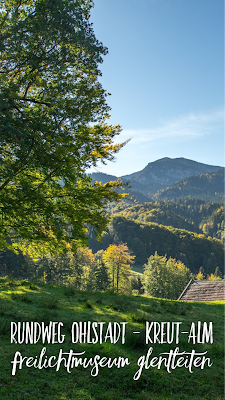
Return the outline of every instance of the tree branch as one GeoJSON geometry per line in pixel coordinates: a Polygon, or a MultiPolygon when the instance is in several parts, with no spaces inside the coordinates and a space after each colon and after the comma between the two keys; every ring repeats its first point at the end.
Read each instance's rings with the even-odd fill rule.
{"type": "Polygon", "coordinates": [[[43,102],[44,101],[39,101],[34,99],[26,98],[21,98],[20,100],[28,102],[32,102],[32,103],[44,105],[49,106],[51,106],[51,103],[43,102]]]}

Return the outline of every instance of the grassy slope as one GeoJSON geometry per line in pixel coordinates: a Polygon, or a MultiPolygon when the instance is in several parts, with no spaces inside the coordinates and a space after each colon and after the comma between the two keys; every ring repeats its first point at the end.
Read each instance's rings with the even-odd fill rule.
{"type": "MultiPolygon", "coordinates": [[[[151,298],[120,295],[109,293],[95,293],[75,291],[69,288],[44,285],[36,287],[25,282],[16,283],[0,279],[0,318],[1,356],[0,399],[10,400],[15,399],[28,400],[32,399],[79,400],[94,400],[135,399],[139,400],[156,399],[202,399],[215,400],[223,399],[224,376],[223,371],[223,315],[224,305],[217,303],[183,303],[151,298]],[[101,369],[97,377],[91,377],[90,368],[86,369],[80,367],[72,370],[70,375],[62,366],[57,373],[54,368],[43,369],[25,368],[18,370],[15,376],[11,375],[11,362],[16,351],[20,351],[23,356],[39,355],[43,344],[10,344],[10,321],[43,321],[47,324],[50,320],[64,322],[63,332],[66,336],[65,344],[47,344],[47,355],[57,355],[60,347],[65,351],[72,349],[76,351],[86,351],[86,357],[93,357],[97,354],[114,358],[120,356],[129,357],[131,365],[118,369],[114,367],[101,369]],[[186,335],[181,335],[179,346],[181,351],[191,351],[193,348],[200,352],[206,351],[213,362],[211,369],[206,366],[204,370],[194,369],[193,375],[184,368],[175,369],[170,375],[164,368],[159,369],[153,368],[144,371],[138,381],[133,380],[133,376],[137,370],[137,361],[140,356],[146,353],[149,346],[145,344],[145,321],[182,321],[182,330],[189,330],[192,321],[213,321],[214,344],[188,344],[186,335]],[[71,344],[70,337],[70,329],[73,321],[99,321],[114,322],[127,321],[126,338],[126,344],[112,344],[108,342],[101,345],[97,344],[71,344]],[[140,330],[140,335],[132,334],[136,330],[140,330]]],[[[153,352],[156,357],[161,353],[175,348],[177,344],[153,344],[153,352]]]]}

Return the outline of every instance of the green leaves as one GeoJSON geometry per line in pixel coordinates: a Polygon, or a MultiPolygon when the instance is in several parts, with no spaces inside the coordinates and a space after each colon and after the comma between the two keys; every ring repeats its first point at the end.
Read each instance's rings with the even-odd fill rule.
{"type": "Polygon", "coordinates": [[[191,271],[181,262],[171,258],[171,257],[167,260],[166,256],[159,256],[156,251],[155,255],[150,256],[147,263],[144,267],[144,287],[146,292],[151,295],[155,297],[159,297],[176,300],[182,292],[187,284],[191,278],[191,271]]]}
{"type": "Polygon", "coordinates": [[[6,236],[11,237],[16,245],[25,251],[32,247],[36,250],[41,245],[41,251],[57,252],[75,248],[86,240],[86,224],[92,224],[99,234],[105,226],[104,204],[113,199],[117,200],[122,196],[112,189],[119,187],[120,183],[98,184],[92,185],[85,173],[86,169],[96,164],[100,160],[104,162],[113,159],[114,155],[124,144],[114,144],[114,137],[121,132],[120,126],[111,126],[106,124],[109,108],[106,103],[107,94],[98,81],[100,73],[98,65],[108,50],[96,39],[88,19],[92,2],[87,0],[32,0],[24,3],[20,1],[2,1],[0,16],[1,33],[0,58],[0,188],[0,211],[2,218],[0,231],[2,247],[6,246],[6,236]]]}

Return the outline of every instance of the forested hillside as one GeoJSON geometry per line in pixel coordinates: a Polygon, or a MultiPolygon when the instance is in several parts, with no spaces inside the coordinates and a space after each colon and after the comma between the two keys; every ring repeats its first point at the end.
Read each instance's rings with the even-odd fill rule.
{"type": "Polygon", "coordinates": [[[167,256],[182,261],[192,272],[197,273],[201,265],[207,273],[213,273],[217,266],[223,271],[223,245],[220,240],[213,238],[207,238],[204,234],[199,234],[182,229],[168,227],[154,223],[142,223],[138,221],[131,220],[122,216],[113,216],[107,230],[103,235],[102,242],[98,242],[92,232],[90,232],[89,246],[95,252],[101,249],[105,249],[111,244],[127,243],[128,246],[133,252],[136,257],[135,262],[137,264],[142,265],[146,262],[148,257],[157,251],[159,255],[167,254],[167,256]]]}
{"type": "MultiPolygon", "coordinates": [[[[109,216],[108,228],[103,233],[102,240],[98,242],[93,228],[88,223],[88,244],[93,253],[105,250],[111,245],[119,245],[124,242],[135,257],[135,264],[141,272],[149,257],[157,253],[161,256],[171,257],[180,261],[196,275],[202,266],[206,275],[214,274],[217,266],[223,272],[224,259],[223,252],[224,230],[224,207],[222,201],[214,201],[215,197],[222,198],[223,175],[224,169],[199,163],[190,160],[180,159],[171,160],[166,158],[150,164],[140,173],[131,174],[131,186],[125,185],[124,192],[129,192],[133,199],[128,198],[121,201],[108,203],[106,210],[109,216]],[[204,172],[212,167],[214,172],[202,175],[191,176],[168,187],[155,194],[154,197],[172,196],[172,200],[162,199],[150,200],[146,194],[150,185],[152,191],[159,184],[165,185],[178,177],[200,171],[204,172]],[[213,201],[205,200],[202,197],[209,197],[211,192],[213,201]],[[196,193],[201,193],[200,198],[195,198],[196,193]],[[181,170],[176,172],[176,166],[180,166],[181,170]]],[[[75,275],[84,274],[83,279],[87,281],[84,265],[88,265],[88,271],[95,267],[88,260],[88,253],[78,262],[72,265],[67,265],[64,259],[55,260],[50,257],[40,264],[33,262],[29,257],[21,254],[16,255],[10,251],[0,252],[0,262],[3,275],[11,275],[17,277],[23,277],[46,276],[47,281],[51,282],[52,277],[74,274],[73,268],[77,269],[75,275]],[[87,255],[87,261],[83,260],[87,255]]],[[[117,180],[117,176],[98,173],[93,173],[92,182],[97,181],[104,183],[117,180]]],[[[120,194],[122,189],[118,187],[120,194]]]]}
{"type": "Polygon", "coordinates": [[[204,233],[209,236],[214,236],[219,238],[224,241],[224,236],[225,238],[224,231],[224,205],[222,205],[214,211],[213,212],[210,216],[203,219],[200,225],[202,229],[203,233],[204,233]]]}
{"type": "MultiPolygon", "coordinates": [[[[98,250],[106,250],[110,244],[115,244],[126,243],[135,256],[135,265],[143,266],[147,261],[147,259],[157,251],[160,256],[166,255],[181,261],[194,273],[198,273],[200,267],[204,268],[206,274],[214,273],[217,266],[223,271],[223,264],[224,216],[224,207],[222,203],[218,202],[209,202],[198,199],[186,199],[166,201],[146,202],[142,204],[137,204],[130,202],[111,203],[108,207],[108,211],[112,216],[108,228],[103,234],[101,242],[97,241],[94,230],[89,227],[88,235],[90,247],[95,254],[98,250]]],[[[29,257],[21,254],[16,255],[10,251],[0,252],[0,262],[3,275],[11,274],[16,277],[31,277],[35,275],[37,267],[29,257]]],[[[43,272],[54,268],[54,262],[49,259],[48,267],[43,268],[43,272]]],[[[56,269],[61,267],[57,266],[56,269]]]]}
{"type": "Polygon", "coordinates": [[[211,201],[213,200],[222,201],[224,197],[224,169],[222,168],[215,172],[202,175],[192,176],[188,178],[181,181],[177,182],[171,186],[165,188],[154,194],[154,198],[159,200],[163,200],[165,199],[170,200],[176,198],[184,198],[186,197],[202,199],[211,201]]]}
{"type": "Polygon", "coordinates": [[[198,199],[192,199],[187,198],[183,199],[179,199],[150,202],[148,202],[141,204],[135,204],[131,205],[124,201],[119,204],[113,203],[108,207],[110,213],[122,215],[128,218],[140,221],[141,222],[153,222],[167,226],[171,226],[175,228],[184,229],[198,233],[203,233],[207,236],[211,236],[223,240],[224,234],[224,206],[222,202],[211,202],[198,199]]]}

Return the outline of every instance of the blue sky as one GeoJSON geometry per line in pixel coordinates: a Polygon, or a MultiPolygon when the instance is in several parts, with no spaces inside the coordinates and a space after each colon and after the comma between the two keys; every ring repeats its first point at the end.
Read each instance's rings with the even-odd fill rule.
{"type": "Polygon", "coordinates": [[[101,66],[103,87],[112,95],[108,97],[108,103],[112,109],[110,123],[122,125],[123,131],[116,141],[121,141],[131,138],[130,142],[117,154],[115,162],[110,162],[105,166],[100,164],[96,170],[119,176],[143,169],[148,163],[164,157],[183,157],[214,165],[224,165],[224,49],[224,21],[223,0],[95,0],[95,6],[92,10],[91,20],[97,39],[108,47],[109,52],[101,66]]]}

